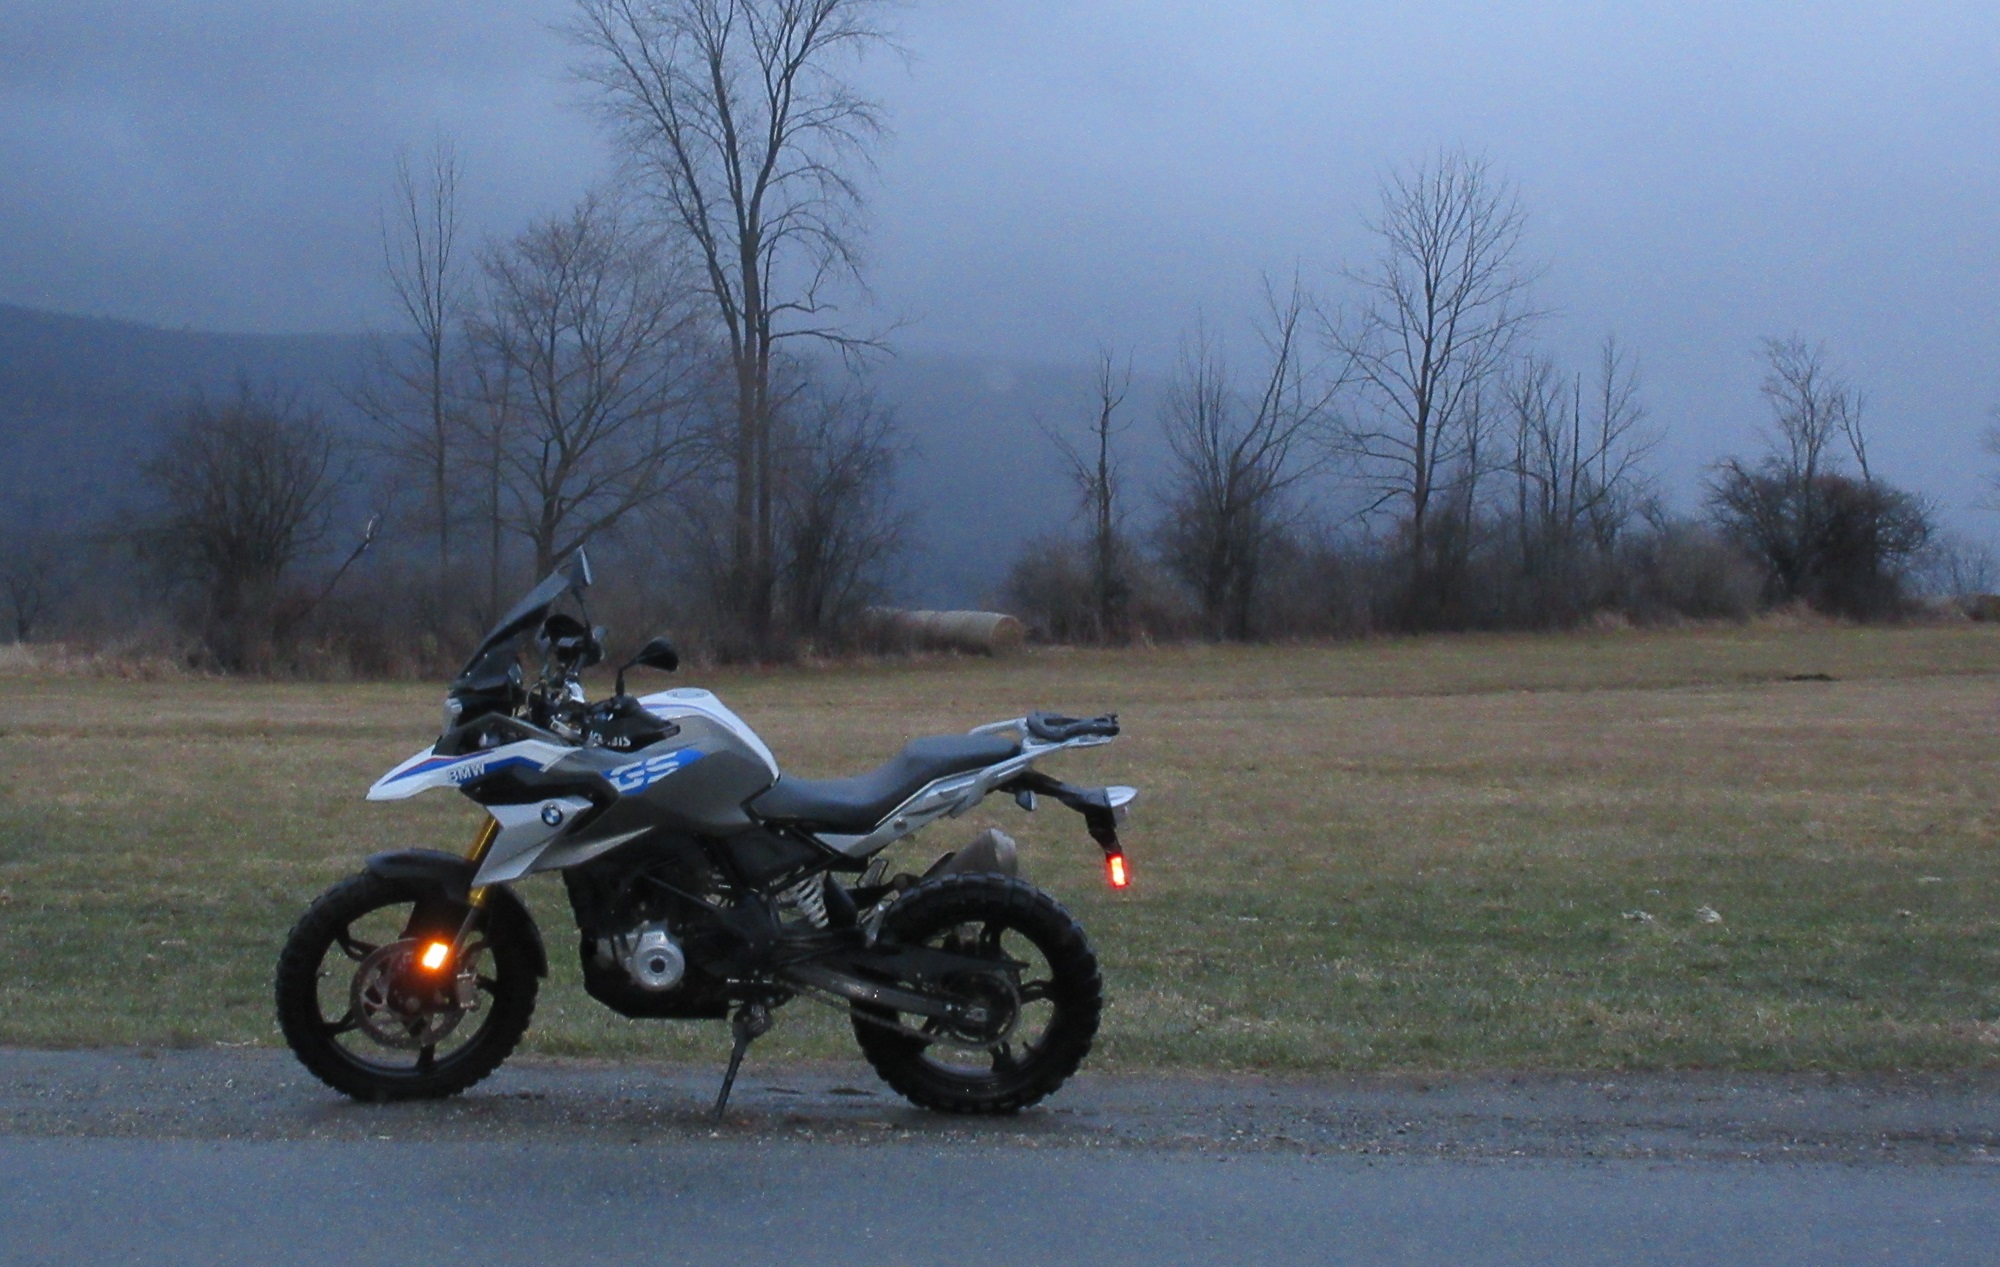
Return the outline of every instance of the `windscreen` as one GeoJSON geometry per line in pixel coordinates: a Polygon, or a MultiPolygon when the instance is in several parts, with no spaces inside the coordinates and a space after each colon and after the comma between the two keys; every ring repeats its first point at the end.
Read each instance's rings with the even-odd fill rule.
{"type": "Polygon", "coordinates": [[[478,690],[494,689],[504,684],[522,641],[540,627],[555,604],[567,593],[574,592],[579,595],[592,581],[587,557],[579,549],[565,564],[542,581],[503,616],[482,640],[454,682],[454,687],[478,690]]]}

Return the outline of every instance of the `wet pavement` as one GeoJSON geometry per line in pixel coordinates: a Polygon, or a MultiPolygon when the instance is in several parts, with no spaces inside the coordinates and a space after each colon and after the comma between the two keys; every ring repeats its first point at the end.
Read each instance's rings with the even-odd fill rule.
{"type": "Polygon", "coordinates": [[[537,1263],[960,1263],[1393,1263],[1990,1264],[2000,1222],[2000,1078],[1694,1074],[1287,1078],[1099,1072],[1081,1076],[1041,1107],[1004,1120],[958,1119],[913,1110],[878,1084],[863,1063],[747,1067],[725,1121],[708,1115],[720,1069],[624,1062],[519,1059],[465,1096],[429,1104],[357,1105],[320,1086],[280,1051],[0,1051],[0,1264],[537,1263]]]}

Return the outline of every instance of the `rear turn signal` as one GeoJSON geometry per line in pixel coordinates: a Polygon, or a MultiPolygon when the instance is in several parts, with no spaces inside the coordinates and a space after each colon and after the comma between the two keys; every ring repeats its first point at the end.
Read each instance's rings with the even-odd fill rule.
{"type": "Polygon", "coordinates": [[[1111,888],[1122,889],[1128,886],[1129,878],[1125,857],[1121,854],[1112,854],[1107,856],[1106,862],[1107,878],[1111,888]]]}
{"type": "Polygon", "coordinates": [[[425,946],[420,956],[420,963],[424,969],[434,972],[444,967],[450,956],[451,944],[443,941],[432,941],[425,946]]]}

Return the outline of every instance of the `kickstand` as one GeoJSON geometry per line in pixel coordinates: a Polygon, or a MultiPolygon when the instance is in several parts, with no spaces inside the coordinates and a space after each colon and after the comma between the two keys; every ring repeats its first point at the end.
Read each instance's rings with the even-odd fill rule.
{"type": "Polygon", "coordinates": [[[717,1122],[721,1121],[743,1058],[751,1042],[769,1031],[772,1022],[767,1008],[760,1004],[747,1004],[736,1012],[732,1022],[733,1047],[726,1073],[715,1106],[714,1115],[717,1122]]]}

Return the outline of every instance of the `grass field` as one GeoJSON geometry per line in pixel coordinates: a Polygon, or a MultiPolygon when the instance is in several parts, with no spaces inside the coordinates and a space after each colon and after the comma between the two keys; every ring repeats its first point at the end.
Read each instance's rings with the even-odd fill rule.
{"type": "MultiPolygon", "coordinates": [[[[803,775],[848,774],[885,757],[904,739],[1042,708],[1120,711],[1129,738],[1050,768],[1076,780],[1130,782],[1144,789],[1126,836],[1137,879],[1128,894],[1111,895],[1078,819],[1057,807],[945,823],[910,853],[917,864],[992,821],[1019,837],[1029,874],[1079,913],[1104,960],[1110,1000],[1097,1064],[1309,1069],[1527,1067],[1939,1068],[2000,1065],[1999,630],[1962,626],[1895,630],[1775,627],[1547,637],[1469,637],[1311,647],[1042,652],[1005,662],[942,661],[705,677],[803,775]]],[[[478,811],[445,793],[390,806],[360,800],[373,777],[430,740],[439,688],[11,677],[0,688],[0,1044],[273,1044],[269,975],[284,930],[313,893],[382,847],[463,845],[478,811]]],[[[621,1021],[582,995],[560,883],[543,876],[523,885],[557,960],[529,1041],[539,1052],[722,1057],[723,1026],[621,1021]]],[[[803,1002],[786,1010],[759,1055],[821,1056],[852,1050],[839,1018],[803,1002]]]]}

